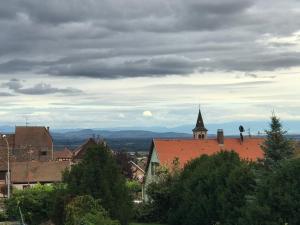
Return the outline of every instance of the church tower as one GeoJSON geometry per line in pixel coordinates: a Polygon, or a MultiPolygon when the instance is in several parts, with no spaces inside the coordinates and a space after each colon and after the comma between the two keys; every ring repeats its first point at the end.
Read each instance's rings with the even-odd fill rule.
{"type": "Polygon", "coordinates": [[[207,137],[207,131],[209,131],[205,128],[201,112],[200,108],[199,107],[199,111],[197,120],[195,128],[191,131],[193,131],[193,135],[194,139],[206,139],[207,137]]]}

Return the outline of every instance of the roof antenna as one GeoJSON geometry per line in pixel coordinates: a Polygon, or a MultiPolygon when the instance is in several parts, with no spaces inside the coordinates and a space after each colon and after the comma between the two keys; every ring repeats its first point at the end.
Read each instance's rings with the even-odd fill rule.
{"type": "Polygon", "coordinates": [[[25,124],[27,128],[29,124],[28,120],[28,116],[24,116],[25,118],[25,124]]]}
{"type": "Polygon", "coordinates": [[[275,117],[276,116],[275,111],[273,108],[272,113],[272,117],[275,117]]]}
{"type": "Polygon", "coordinates": [[[248,135],[251,139],[251,128],[248,128],[248,135]]]}

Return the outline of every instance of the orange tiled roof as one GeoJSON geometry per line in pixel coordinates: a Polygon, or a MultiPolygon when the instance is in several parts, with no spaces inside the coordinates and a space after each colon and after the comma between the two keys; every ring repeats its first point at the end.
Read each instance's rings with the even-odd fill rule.
{"type": "Polygon", "coordinates": [[[216,139],[205,139],[201,140],[189,139],[154,139],[153,144],[156,150],[160,164],[170,167],[173,161],[176,157],[179,159],[180,165],[182,167],[189,161],[200,156],[205,154],[210,155],[218,152],[222,150],[233,150],[238,153],[241,158],[244,159],[254,161],[263,158],[263,152],[260,146],[264,140],[263,138],[245,138],[243,143],[241,143],[239,138],[224,138],[224,145],[220,145],[216,139]]]}

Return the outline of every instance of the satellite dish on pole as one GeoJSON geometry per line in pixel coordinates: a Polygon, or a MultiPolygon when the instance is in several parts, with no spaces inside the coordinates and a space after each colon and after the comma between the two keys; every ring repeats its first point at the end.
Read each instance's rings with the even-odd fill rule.
{"type": "Polygon", "coordinates": [[[245,130],[243,126],[241,124],[239,127],[240,134],[240,138],[241,144],[244,140],[243,132],[245,132],[245,130]]]}
{"type": "Polygon", "coordinates": [[[245,132],[245,130],[243,126],[241,124],[239,127],[239,131],[242,133],[243,132],[245,132]]]}

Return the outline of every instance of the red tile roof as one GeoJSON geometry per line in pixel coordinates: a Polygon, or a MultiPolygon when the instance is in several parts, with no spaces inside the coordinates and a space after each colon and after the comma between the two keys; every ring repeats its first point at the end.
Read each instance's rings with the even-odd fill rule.
{"type": "Polygon", "coordinates": [[[71,151],[72,150],[70,150],[67,148],[63,149],[65,150],[58,150],[53,152],[54,157],[52,157],[56,160],[57,159],[67,159],[72,158],[72,154],[73,155],[71,151]]]}
{"type": "Polygon", "coordinates": [[[178,157],[180,164],[182,168],[187,162],[204,154],[211,155],[218,152],[222,150],[233,150],[238,153],[241,158],[244,159],[254,161],[263,158],[263,152],[260,146],[264,140],[263,138],[245,138],[243,143],[241,143],[239,138],[224,138],[224,145],[219,145],[217,139],[204,139],[200,140],[190,139],[154,139],[153,144],[156,150],[159,161],[161,165],[171,166],[174,159],[178,157]]]}
{"type": "Polygon", "coordinates": [[[89,148],[93,148],[97,146],[97,142],[92,138],[89,138],[86,142],[75,149],[74,154],[74,159],[82,159],[84,156],[86,152],[89,148]]]}
{"type": "Polygon", "coordinates": [[[41,148],[42,147],[48,147],[50,150],[52,147],[52,138],[50,134],[48,129],[45,127],[32,126],[32,127],[17,126],[15,129],[15,147],[19,148],[20,147],[25,146],[29,146],[41,148]]]}
{"type": "Polygon", "coordinates": [[[33,183],[38,182],[60,182],[62,179],[62,173],[65,169],[70,168],[70,162],[65,161],[61,162],[52,161],[46,162],[32,161],[30,162],[15,162],[11,164],[11,179],[12,183],[25,183],[29,182],[33,183]]]}

